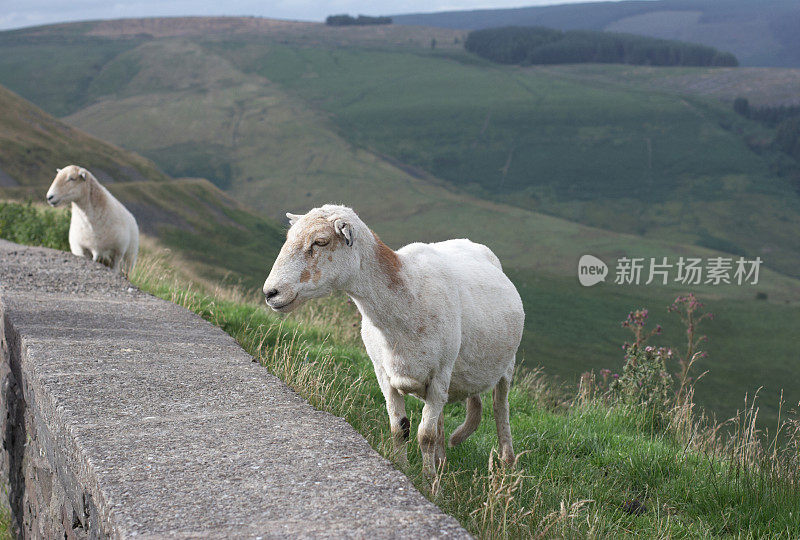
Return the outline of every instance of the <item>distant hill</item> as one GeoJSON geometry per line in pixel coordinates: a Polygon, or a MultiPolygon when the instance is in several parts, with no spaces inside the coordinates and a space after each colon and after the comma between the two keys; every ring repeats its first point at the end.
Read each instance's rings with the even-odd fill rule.
{"type": "Polygon", "coordinates": [[[649,1],[635,0],[520,8],[391,15],[395,25],[419,25],[458,29],[475,29],[506,26],[543,26],[566,30],[581,29],[614,31],[703,44],[733,53],[744,66],[800,67],[800,3],[796,0],[662,0],[649,1]]]}
{"type": "Polygon", "coordinates": [[[0,86],[0,167],[0,187],[26,186],[49,183],[55,175],[55,166],[62,167],[71,163],[78,163],[92,170],[101,181],[137,181],[148,180],[163,181],[169,179],[154,163],[138,155],[92,137],[55,119],[12,92],[0,86]]]}

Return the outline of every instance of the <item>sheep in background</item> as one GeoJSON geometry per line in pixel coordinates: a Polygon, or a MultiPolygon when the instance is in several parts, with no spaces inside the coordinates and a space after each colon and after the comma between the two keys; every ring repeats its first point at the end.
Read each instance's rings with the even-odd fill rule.
{"type": "Polygon", "coordinates": [[[138,254],[139,238],[138,226],[134,216],[87,170],[72,164],[62,169],[57,169],[57,174],[47,193],[47,202],[53,207],[72,202],[69,242],[72,254],[98,261],[127,276],[133,268],[138,254]]]}
{"type": "Polygon", "coordinates": [[[404,463],[410,424],[405,412],[404,394],[413,394],[425,402],[417,437],[423,454],[423,471],[430,477],[445,457],[443,421],[443,410],[445,403],[466,400],[466,420],[450,437],[450,445],[458,444],[476,430],[481,418],[480,393],[491,388],[501,457],[506,463],[515,463],[509,420],[508,393],[524,323],[523,305],[517,290],[505,274],[497,257],[485,246],[461,239],[430,244],[412,243],[395,252],[385,245],[352,210],[344,206],[326,205],[301,216],[288,214],[291,224],[286,241],[263,287],[267,304],[275,311],[289,312],[307,300],[324,296],[335,290],[344,290],[354,301],[363,317],[361,334],[386,401],[397,458],[404,463]]]}

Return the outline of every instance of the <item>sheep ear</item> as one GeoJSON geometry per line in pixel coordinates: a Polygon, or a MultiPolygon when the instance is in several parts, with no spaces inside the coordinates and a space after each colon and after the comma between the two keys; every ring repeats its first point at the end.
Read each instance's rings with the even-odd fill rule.
{"type": "Polygon", "coordinates": [[[62,169],[58,168],[56,170],[57,175],[58,173],[59,175],[62,169]]]}
{"type": "Polygon", "coordinates": [[[354,239],[353,231],[351,225],[342,219],[335,219],[334,226],[336,233],[342,235],[344,238],[347,246],[352,246],[354,239]]]}
{"type": "Polygon", "coordinates": [[[79,177],[85,181],[87,178],[87,171],[84,169],[82,169],[79,173],[79,177]]]}
{"type": "Polygon", "coordinates": [[[287,212],[286,216],[289,220],[290,226],[294,225],[302,216],[303,215],[298,215],[287,212]]]}

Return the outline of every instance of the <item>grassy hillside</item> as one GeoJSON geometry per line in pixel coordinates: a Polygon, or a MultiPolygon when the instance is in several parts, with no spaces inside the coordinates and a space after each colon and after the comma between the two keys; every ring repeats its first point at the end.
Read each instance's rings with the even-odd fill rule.
{"type": "MultiPolygon", "coordinates": [[[[241,31],[236,37],[207,36],[183,20],[141,22],[155,37],[119,53],[89,79],[88,86],[104,89],[88,103],[75,103],[67,121],[152,159],[173,176],[205,176],[236,199],[276,219],[331,201],[348,203],[394,248],[411,241],[466,237],[489,245],[498,253],[524,295],[528,317],[523,345],[525,362],[573,381],[584,369],[619,368],[620,322],[632,306],[647,306],[672,337],[681,331],[667,317],[656,317],[683,286],[620,287],[609,283],[585,290],[574,279],[578,257],[589,252],[611,262],[623,255],[646,257],[714,256],[723,251],[761,256],[769,267],[797,273],[797,198],[783,180],[770,175],[767,158],[750,151],[743,139],[761,129],[712,102],[652,89],[638,80],[596,80],[589,85],[560,70],[499,68],[460,52],[444,52],[385,41],[381,47],[339,27],[338,44],[315,42],[309,26],[278,44],[273,37],[241,31]]],[[[800,316],[798,280],[765,269],[758,287],[695,287],[719,318],[708,328],[711,356],[702,366],[726,375],[698,387],[698,400],[727,417],[736,410],[744,393],[765,385],[765,417],[776,417],[779,388],[799,387],[790,367],[798,358],[790,346],[800,316]]],[[[195,250],[192,259],[234,270],[249,288],[261,285],[279,239],[266,246],[251,244],[253,226],[243,222],[216,237],[213,228],[177,226],[188,217],[161,220],[171,233],[160,237],[195,250]],[[217,257],[217,245],[237,252],[217,257]],[[238,263],[249,254],[252,263],[238,263]]],[[[192,213],[199,196],[181,193],[175,197],[131,186],[114,186],[129,205],[145,196],[192,213]]],[[[117,30],[126,40],[143,28],[132,21],[104,23],[104,40],[117,30]]],[[[0,58],[0,79],[18,77],[20,72],[0,58]]],[[[29,44],[27,52],[39,62],[54,62],[29,44]]],[[[75,72],[90,73],[91,64],[74,62],[75,72]]],[[[100,22],[64,31],[102,28],[100,22]]],[[[205,270],[217,278],[227,270],[205,270]]]]}
{"type": "Polygon", "coordinates": [[[695,95],[712,98],[730,104],[738,97],[746,97],[757,106],[771,106],[792,105],[800,103],[800,94],[796,91],[800,84],[800,69],[792,68],[756,68],[750,67],[728,68],[682,68],[640,67],[630,68],[622,66],[572,65],[559,65],[539,68],[573,80],[594,85],[600,84],[621,85],[652,91],[667,91],[679,94],[695,95]]]}
{"type": "Polygon", "coordinates": [[[394,23],[466,29],[488,28],[513,25],[524,26],[543,26],[567,30],[574,29],[607,30],[701,43],[734,53],[743,65],[800,67],[800,52],[796,30],[800,17],[800,7],[794,0],[764,0],[757,2],[746,0],[661,0],[647,1],[602,2],[518,8],[393,15],[394,23]]]}
{"type": "MultiPolygon", "coordinates": [[[[325,47],[356,46],[388,46],[404,49],[428,47],[433,39],[439,48],[461,48],[466,32],[458,30],[393,26],[336,28],[314,23],[304,23],[247,17],[229,18],[204,18],[134,19],[63,24],[0,32],[0,83],[56,116],[67,115],[126,85],[145,65],[125,53],[154,39],[215,39],[221,36],[239,35],[245,40],[268,40],[272,42],[308,44],[325,47]]],[[[173,65],[180,70],[183,64],[177,62],[173,65]]],[[[187,80],[182,83],[189,87],[193,81],[187,80]]],[[[180,73],[185,76],[189,73],[184,68],[180,73]]]]}
{"type": "MultiPolygon", "coordinates": [[[[358,147],[366,147],[444,179],[475,194],[604,228],[751,255],[769,253],[769,265],[796,276],[800,226],[797,193],[790,180],[771,173],[771,160],[784,159],[765,150],[750,150],[746,139],[766,136],[759,126],[740,120],[729,108],[707,101],[635,87],[576,80],[542,68],[519,69],[482,65],[466,57],[363,50],[336,50],[275,46],[253,59],[250,46],[213,44],[208,48],[231,59],[248,59],[244,67],[281,84],[288,90],[330,114],[340,133],[358,147]],[[746,229],[739,227],[741,215],[754,215],[766,204],[774,210],[751,221],[746,229]]],[[[85,121],[89,112],[73,117],[74,121],[90,130],[98,127],[85,121]]]]}

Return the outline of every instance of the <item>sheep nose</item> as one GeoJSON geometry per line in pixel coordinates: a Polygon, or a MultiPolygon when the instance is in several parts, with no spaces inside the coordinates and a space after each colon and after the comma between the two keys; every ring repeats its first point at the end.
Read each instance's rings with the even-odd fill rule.
{"type": "Polygon", "coordinates": [[[269,300],[273,298],[279,294],[279,291],[275,288],[273,288],[269,290],[264,292],[264,294],[267,300],[269,300]]]}
{"type": "Polygon", "coordinates": [[[47,201],[50,202],[53,200],[54,196],[53,194],[48,194],[47,197],[47,201]]]}

